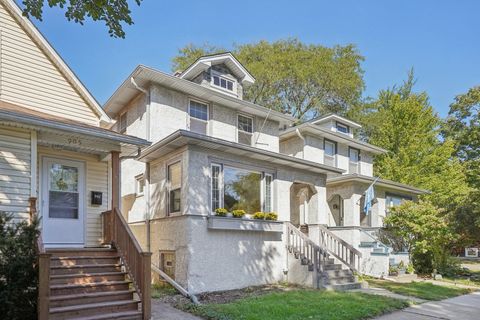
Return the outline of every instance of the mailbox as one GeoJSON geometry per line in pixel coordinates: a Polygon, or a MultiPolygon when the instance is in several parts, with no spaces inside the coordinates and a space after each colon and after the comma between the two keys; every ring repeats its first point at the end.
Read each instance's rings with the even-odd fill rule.
{"type": "Polygon", "coordinates": [[[96,191],[91,191],[91,204],[94,205],[102,205],[102,192],[96,191]]]}

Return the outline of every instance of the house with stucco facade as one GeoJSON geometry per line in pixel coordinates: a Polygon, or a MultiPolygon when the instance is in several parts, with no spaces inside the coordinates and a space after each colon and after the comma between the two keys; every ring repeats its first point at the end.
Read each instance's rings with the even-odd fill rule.
{"type": "Polygon", "coordinates": [[[256,82],[252,74],[229,52],[200,58],[185,70],[172,75],[143,65],[138,66],[118,88],[104,106],[105,112],[117,122],[110,128],[122,134],[132,135],[152,142],[151,146],[134,152],[121,163],[121,209],[137,239],[146,251],[152,251],[152,263],[169,275],[192,293],[233,289],[247,286],[286,281],[320,287],[343,289],[358,287],[354,272],[376,275],[386,274],[390,260],[400,258],[376,239],[375,234],[390,206],[407,199],[415,199],[423,190],[382,179],[375,180],[376,200],[370,213],[362,212],[362,196],[375,179],[373,175],[373,158],[386,151],[356,139],[355,132],[361,125],[337,115],[329,115],[298,125],[292,117],[250,102],[243,99],[243,89],[256,82]],[[259,212],[276,214],[265,219],[259,212]],[[244,210],[240,217],[234,216],[235,210],[244,210]],[[221,215],[222,208],[227,212],[226,216],[221,215]]]}

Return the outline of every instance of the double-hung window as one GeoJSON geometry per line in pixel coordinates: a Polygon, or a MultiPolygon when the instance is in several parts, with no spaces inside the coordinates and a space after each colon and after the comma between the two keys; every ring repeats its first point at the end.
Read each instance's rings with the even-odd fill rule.
{"type": "Polygon", "coordinates": [[[360,173],[360,150],[350,147],[349,148],[349,173],[360,173]]]}
{"type": "Polygon", "coordinates": [[[182,180],[181,176],[182,174],[181,165],[181,161],[168,165],[167,169],[168,181],[168,214],[179,213],[181,210],[181,184],[182,180]]]}
{"type": "Polygon", "coordinates": [[[212,212],[219,208],[224,208],[231,212],[231,211],[239,209],[245,210],[249,215],[260,211],[271,212],[273,208],[272,204],[273,202],[273,175],[267,173],[224,165],[218,164],[212,164],[211,169],[211,206],[212,212]]]}
{"type": "Polygon", "coordinates": [[[207,134],[208,114],[208,105],[194,100],[190,100],[189,105],[190,127],[190,131],[206,135],[207,134]]]}
{"type": "Polygon", "coordinates": [[[237,139],[238,143],[239,143],[247,145],[252,145],[253,131],[253,119],[250,117],[245,116],[241,114],[237,115],[237,128],[238,134],[237,139]]]}
{"type": "Polygon", "coordinates": [[[337,146],[335,142],[325,139],[324,142],[324,164],[327,165],[335,167],[336,165],[336,160],[337,146]]]}

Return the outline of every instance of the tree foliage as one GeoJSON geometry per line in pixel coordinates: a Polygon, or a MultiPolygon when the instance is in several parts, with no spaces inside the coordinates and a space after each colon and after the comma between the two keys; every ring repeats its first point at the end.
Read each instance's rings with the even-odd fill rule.
{"type": "Polygon", "coordinates": [[[456,142],[456,155],[466,164],[468,171],[468,180],[472,187],[480,191],[480,86],[471,88],[467,93],[456,96],[454,103],[451,104],[445,127],[444,134],[445,138],[452,139],[456,142]]]}
{"type": "MultiPolygon", "coordinates": [[[[429,201],[421,201],[417,203],[411,201],[407,201],[402,204],[394,208],[384,220],[385,227],[384,234],[384,239],[391,235],[390,239],[402,239],[410,254],[416,270],[421,273],[430,273],[433,269],[437,269],[441,272],[450,266],[449,260],[451,245],[455,238],[444,212],[436,207],[429,201]]],[[[392,242],[388,244],[395,246],[392,242]]]]}
{"type": "Polygon", "coordinates": [[[0,212],[0,313],[3,319],[21,320],[28,319],[36,319],[37,292],[38,278],[38,271],[36,263],[36,242],[39,235],[38,224],[38,220],[34,220],[32,224],[25,222],[12,223],[12,217],[4,212],[0,212]]]}
{"type": "MultiPolygon", "coordinates": [[[[353,45],[337,46],[330,48],[319,45],[308,45],[301,42],[297,39],[288,39],[274,42],[261,41],[253,44],[236,45],[232,52],[239,60],[256,78],[256,84],[245,88],[244,99],[292,115],[298,119],[305,120],[323,114],[333,112],[340,114],[345,114],[351,106],[359,103],[364,86],[363,77],[363,71],[360,64],[364,59],[353,45]]],[[[172,59],[174,71],[183,70],[201,56],[226,51],[222,48],[210,45],[196,46],[191,44],[179,50],[178,56],[172,59]]]]}
{"type": "Polygon", "coordinates": [[[411,185],[431,191],[426,197],[439,207],[452,210],[464,200],[469,191],[466,181],[464,168],[455,156],[455,143],[451,139],[439,140],[442,120],[434,111],[425,92],[417,93],[413,92],[414,82],[413,71],[401,87],[380,91],[378,98],[370,103],[359,117],[359,121],[364,124],[364,137],[368,142],[388,150],[386,154],[377,156],[375,163],[375,175],[388,179],[411,185]]]}
{"type": "MultiPolygon", "coordinates": [[[[52,0],[21,0],[24,6],[23,13],[27,17],[31,16],[41,21],[43,16],[43,9],[46,4],[50,7],[59,7],[66,10],[64,15],[69,21],[73,21],[77,23],[83,24],[87,16],[94,21],[103,21],[107,27],[111,37],[125,38],[125,33],[122,24],[125,23],[129,25],[133,25],[128,0],[52,0]]],[[[133,0],[139,6],[142,0],[133,0]]]]}

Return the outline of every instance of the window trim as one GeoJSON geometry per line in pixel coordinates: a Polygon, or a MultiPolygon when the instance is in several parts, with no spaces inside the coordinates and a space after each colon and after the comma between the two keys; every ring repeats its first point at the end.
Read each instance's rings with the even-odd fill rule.
{"type": "Polygon", "coordinates": [[[334,146],[334,156],[336,160],[336,156],[338,152],[337,146],[337,142],[324,138],[323,145],[324,156],[325,155],[327,155],[326,152],[325,146],[327,142],[330,143],[332,143],[334,146]]]}
{"type": "Polygon", "coordinates": [[[232,94],[237,94],[237,80],[223,75],[219,72],[212,69],[211,71],[210,78],[211,78],[210,83],[214,87],[232,94]],[[222,87],[221,84],[221,79],[224,79],[227,83],[227,88],[222,87]],[[218,77],[219,79],[219,85],[214,84],[214,77],[218,77]],[[232,83],[232,90],[228,90],[228,82],[232,83]]]}
{"type": "Polygon", "coordinates": [[[254,121],[254,117],[241,113],[237,113],[236,122],[236,142],[239,143],[239,132],[241,132],[248,135],[251,135],[252,139],[250,146],[253,144],[253,137],[255,132],[254,121]],[[240,116],[250,119],[252,122],[252,132],[250,132],[242,130],[239,129],[239,118],[240,116]]]}
{"type": "Polygon", "coordinates": [[[182,187],[183,181],[183,174],[182,159],[173,159],[166,164],[167,192],[167,199],[166,214],[167,218],[169,216],[181,214],[182,210],[182,197],[183,185],[182,187]],[[179,188],[172,189],[171,185],[170,180],[170,172],[169,167],[178,163],[180,166],[180,184],[179,188]],[[180,207],[179,211],[171,211],[171,200],[170,198],[171,192],[176,190],[180,188],[180,207]]]}
{"type": "Polygon", "coordinates": [[[210,104],[204,101],[199,100],[197,99],[189,98],[188,101],[188,108],[187,113],[188,111],[189,121],[192,117],[193,118],[198,121],[202,121],[203,122],[208,123],[210,119],[210,104]],[[207,120],[205,120],[194,117],[190,114],[191,108],[191,102],[195,102],[207,106],[207,120]]]}
{"type": "Polygon", "coordinates": [[[344,134],[350,134],[350,126],[347,125],[343,123],[336,121],[336,123],[335,127],[337,132],[344,134]],[[338,130],[339,126],[342,127],[346,128],[346,132],[340,131],[338,130]]]}
{"type": "Polygon", "coordinates": [[[144,196],[145,192],[146,182],[144,174],[143,173],[136,176],[135,177],[135,183],[136,181],[135,187],[135,191],[136,197],[139,197],[144,196]],[[144,185],[143,189],[145,189],[141,192],[139,191],[140,187],[140,181],[143,180],[144,185]]]}
{"type": "Polygon", "coordinates": [[[272,212],[273,210],[273,186],[274,178],[273,174],[264,172],[262,172],[261,191],[262,195],[261,196],[261,203],[262,211],[265,212],[272,212]],[[266,184],[267,186],[266,181],[267,176],[271,178],[270,185],[270,210],[267,211],[266,206],[266,184]]]}

